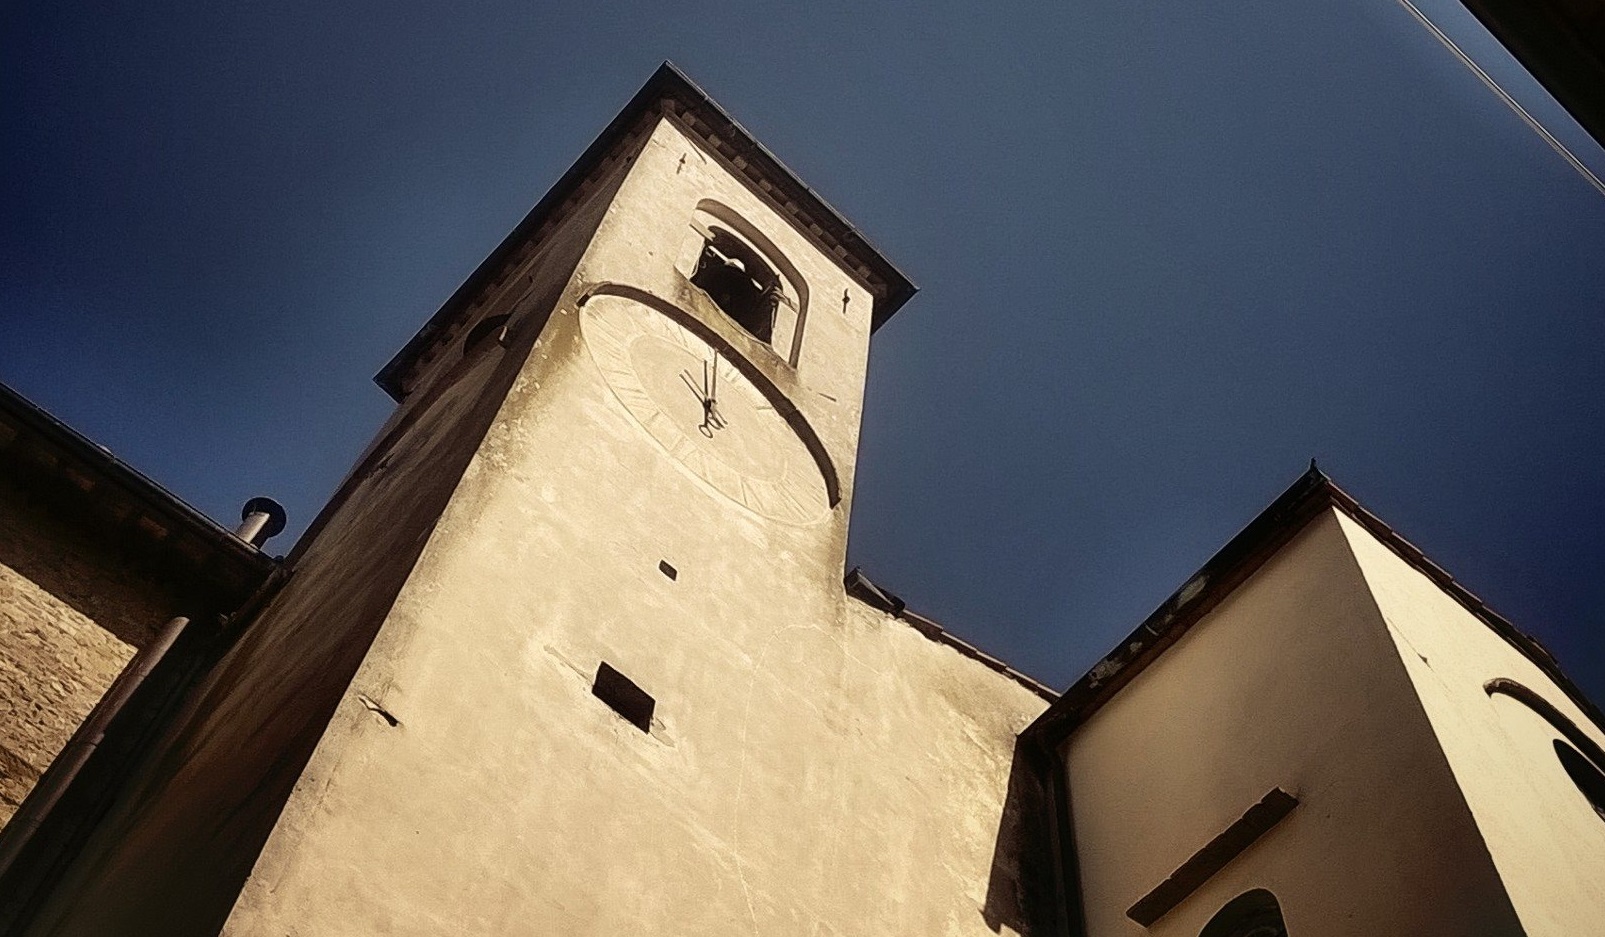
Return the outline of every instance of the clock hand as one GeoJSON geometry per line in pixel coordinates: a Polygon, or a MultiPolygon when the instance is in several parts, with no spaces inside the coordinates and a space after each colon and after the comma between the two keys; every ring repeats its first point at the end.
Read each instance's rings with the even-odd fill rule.
{"type": "Polygon", "coordinates": [[[683,369],[680,375],[683,382],[693,393],[699,403],[705,402],[706,398],[703,390],[699,388],[694,382],[688,370],[683,369]]]}
{"type": "MultiPolygon", "coordinates": [[[[700,434],[710,439],[714,436],[714,429],[711,424],[711,417],[713,402],[709,394],[709,386],[708,363],[704,359],[702,365],[702,384],[700,392],[692,385],[700,403],[704,414],[703,420],[697,427],[700,434]]],[[[691,384],[690,380],[686,377],[686,383],[691,384]]]]}
{"type": "Polygon", "coordinates": [[[727,424],[717,409],[717,381],[719,358],[716,352],[712,360],[712,379],[706,404],[709,421],[716,429],[722,428],[727,424]]]}
{"type": "Polygon", "coordinates": [[[700,393],[686,373],[682,372],[682,380],[691,387],[702,405],[704,417],[702,422],[697,426],[698,430],[704,437],[712,439],[716,430],[724,428],[725,422],[717,410],[715,397],[717,381],[718,360],[716,355],[712,363],[712,372],[710,376],[708,360],[703,360],[703,385],[700,393]]]}

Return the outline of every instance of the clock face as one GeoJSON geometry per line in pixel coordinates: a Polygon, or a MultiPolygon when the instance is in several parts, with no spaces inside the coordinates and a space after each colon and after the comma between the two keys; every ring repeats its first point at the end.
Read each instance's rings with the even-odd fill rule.
{"type": "Polygon", "coordinates": [[[581,308],[580,319],[585,343],[614,394],[639,425],[686,469],[723,495],[770,519],[799,524],[820,520],[830,509],[826,483],[811,452],[769,399],[723,353],[673,319],[641,303],[618,296],[595,295],[581,308]]]}

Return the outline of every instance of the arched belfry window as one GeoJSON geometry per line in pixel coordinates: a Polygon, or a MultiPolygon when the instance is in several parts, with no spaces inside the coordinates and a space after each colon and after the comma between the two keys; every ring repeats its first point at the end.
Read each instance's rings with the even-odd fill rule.
{"type": "Polygon", "coordinates": [[[764,342],[791,365],[797,366],[805,333],[808,288],[797,268],[758,227],[722,203],[704,198],[698,205],[676,265],[683,275],[704,292],[720,310],[756,338],[764,342]]]}
{"type": "Polygon", "coordinates": [[[1263,889],[1254,889],[1239,896],[1226,904],[1210,921],[1200,933],[1200,937],[1287,937],[1287,931],[1278,902],[1272,893],[1263,889]]]}
{"type": "Polygon", "coordinates": [[[778,276],[764,261],[756,251],[728,231],[718,226],[711,226],[691,279],[692,283],[704,290],[719,308],[750,333],[765,343],[772,342],[776,312],[779,302],[778,276]]]}
{"type": "Polygon", "coordinates": [[[1519,702],[1547,722],[1563,738],[1552,740],[1552,746],[1562,768],[1596,814],[1605,820],[1605,750],[1567,716],[1540,694],[1515,680],[1500,677],[1484,683],[1484,690],[1491,696],[1502,695],[1519,702]]]}

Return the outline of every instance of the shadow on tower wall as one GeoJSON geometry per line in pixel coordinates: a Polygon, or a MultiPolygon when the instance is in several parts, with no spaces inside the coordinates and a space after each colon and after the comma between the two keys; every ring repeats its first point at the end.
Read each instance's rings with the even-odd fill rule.
{"type": "Polygon", "coordinates": [[[1068,827],[1056,806],[1059,799],[1055,782],[1055,757],[1023,737],[1016,741],[1004,807],[999,824],[982,915],[989,928],[997,934],[1005,927],[1025,937],[1036,937],[1072,933],[1070,922],[1076,918],[1063,884],[1075,871],[1060,858],[1060,843],[1067,841],[1068,827]]]}

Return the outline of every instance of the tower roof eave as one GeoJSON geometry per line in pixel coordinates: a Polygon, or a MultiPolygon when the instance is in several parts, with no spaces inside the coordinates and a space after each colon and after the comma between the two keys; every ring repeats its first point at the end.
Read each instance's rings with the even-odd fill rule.
{"type": "Polygon", "coordinates": [[[404,378],[423,353],[460,314],[476,294],[513,258],[519,246],[533,238],[545,222],[582,188],[583,182],[605,165],[610,154],[645,121],[670,113],[733,173],[751,183],[754,190],[828,255],[832,257],[875,297],[871,330],[878,330],[918,289],[852,224],[790,170],[671,62],[665,62],[544,196],[375,377],[375,382],[398,402],[404,395],[404,378]]]}

